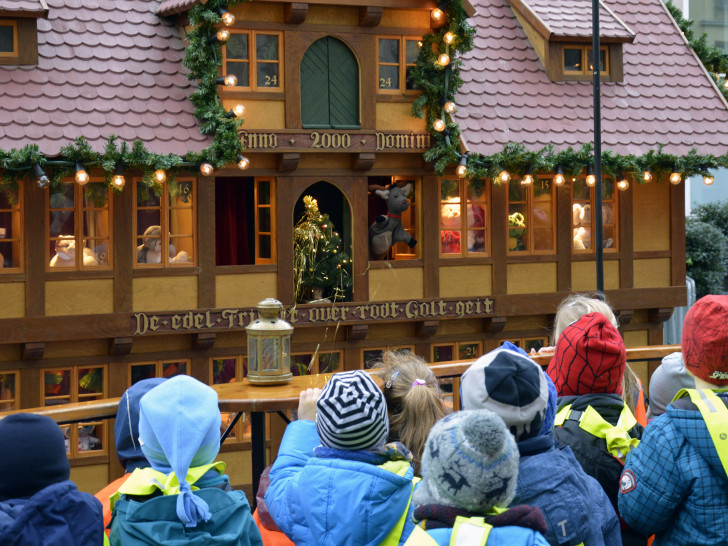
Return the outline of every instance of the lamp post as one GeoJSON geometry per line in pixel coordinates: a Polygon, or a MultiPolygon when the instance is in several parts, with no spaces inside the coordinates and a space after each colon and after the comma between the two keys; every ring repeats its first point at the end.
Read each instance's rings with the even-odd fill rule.
{"type": "Polygon", "coordinates": [[[596,181],[595,188],[595,225],[596,261],[596,287],[599,292],[604,293],[603,256],[602,193],[601,144],[600,83],[600,49],[599,0],[592,0],[592,51],[594,130],[594,173],[596,181]]]}
{"type": "Polygon", "coordinates": [[[249,382],[255,385],[272,385],[285,383],[293,378],[290,369],[290,341],[293,328],[290,324],[279,318],[279,314],[283,307],[280,301],[272,298],[268,298],[258,303],[258,318],[246,327],[248,342],[248,369],[247,378],[249,382]]]}

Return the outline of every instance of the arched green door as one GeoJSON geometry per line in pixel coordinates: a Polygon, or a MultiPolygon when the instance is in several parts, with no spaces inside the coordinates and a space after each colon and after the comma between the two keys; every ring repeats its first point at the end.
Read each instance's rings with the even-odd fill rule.
{"type": "Polygon", "coordinates": [[[359,113],[359,68],[354,54],[344,43],[334,37],[325,37],[314,42],[305,53],[301,63],[301,103],[302,123],[304,128],[360,129],[359,113]]]}

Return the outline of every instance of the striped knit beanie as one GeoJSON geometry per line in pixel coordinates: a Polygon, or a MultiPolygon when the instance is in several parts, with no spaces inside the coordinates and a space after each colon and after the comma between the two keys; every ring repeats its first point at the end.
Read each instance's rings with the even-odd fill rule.
{"type": "Polygon", "coordinates": [[[383,446],[386,442],[389,432],[389,424],[386,403],[383,393],[370,376],[362,370],[334,374],[325,386],[317,402],[317,410],[316,419],[317,429],[322,445],[336,449],[349,450],[364,450],[383,446]]]}
{"type": "Polygon", "coordinates": [[[555,349],[555,353],[546,371],[552,379],[560,396],[567,396],[602,393],[622,395],[622,381],[626,364],[626,351],[621,335],[602,313],[593,312],[583,316],[565,329],[559,337],[555,349]]]}

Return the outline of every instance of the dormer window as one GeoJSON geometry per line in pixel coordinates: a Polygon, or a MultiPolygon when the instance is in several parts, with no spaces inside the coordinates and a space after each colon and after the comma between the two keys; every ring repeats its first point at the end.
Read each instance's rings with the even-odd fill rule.
{"type": "MultiPolygon", "coordinates": [[[[584,2],[561,3],[558,9],[551,9],[547,2],[531,0],[510,0],[514,13],[551,81],[592,81],[592,42],[591,9],[585,9],[584,2]]],[[[620,82],[624,80],[622,53],[624,43],[632,43],[636,34],[600,0],[600,73],[602,81],[620,82]]]]}
{"type": "Polygon", "coordinates": [[[17,22],[12,20],[0,20],[0,57],[18,57],[18,41],[17,22]]]}

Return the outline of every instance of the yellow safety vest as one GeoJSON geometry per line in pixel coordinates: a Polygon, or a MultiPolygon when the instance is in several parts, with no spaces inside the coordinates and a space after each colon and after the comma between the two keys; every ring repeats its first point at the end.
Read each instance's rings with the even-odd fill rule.
{"type": "MultiPolygon", "coordinates": [[[[469,517],[457,516],[451,534],[449,544],[451,546],[485,546],[487,542],[492,526],[484,521],[484,517],[469,517]]],[[[405,546],[429,546],[438,544],[423,528],[417,525],[405,544],[405,546]]]]}
{"type": "MultiPolygon", "coordinates": [[[[164,495],[174,495],[179,494],[179,480],[173,471],[168,475],[150,468],[137,468],[115,494],[110,497],[110,507],[113,512],[114,505],[120,498],[122,494],[140,496],[151,495],[160,490],[164,495]]],[[[190,468],[185,479],[190,485],[192,490],[200,490],[194,484],[211,469],[216,469],[220,474],[224,473],[226,465],[222,460],[211,464],[190,468]]]]}
{"type": "Polygon", "coordinates": [[[612,425],[604,419],[592,406],[588,406],[581,414],[572,416],[572,405],[565,405],[555,416],[554,426],[562,426],[567,419],[572,418],[579,421],[579,428],[597,437],[605,440],[608,452],[623,464],[627,454],[638,445],[640,440],[631,437],[627,431],[633,428],[638,423],[629,409],[625,404],[616,425],[612,425]]]}
{"type": "Polygon", "coordinates": [[[728,392],[728,389],[716,389],[712,390],[704,389],[681,389],[677,394],[673,400],[689,395],[693,403],[696,405],[702,416],[722,464],[724,470],[728,476],[728,410],[722,400],[717,396],[716,392],[728,392]]]}
{"type": "MultiPolygon", "coordinates": [[[[395,546],[399,544],[410,507],[415,484],[420,481],[420,477],[414,477],[412,483],[412,489],[406,506],[400,518],[394,527],[379,546],[395,546]]],[[[377,466],[403,477],[412,465],[407,461],[388,461],[383,464],[377,466]]]]}

